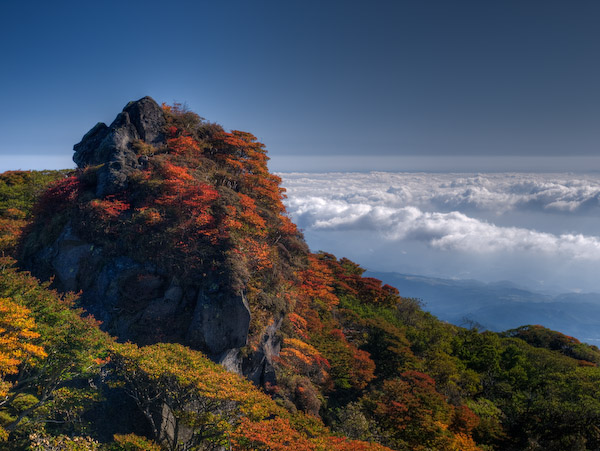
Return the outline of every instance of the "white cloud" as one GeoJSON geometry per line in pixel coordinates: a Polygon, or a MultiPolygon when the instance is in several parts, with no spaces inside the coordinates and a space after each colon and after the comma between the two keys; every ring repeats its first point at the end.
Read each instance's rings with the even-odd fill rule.
{"type": "Polygon", "coordinates": [[[476,254],[521,253],[572,260],[600,260],[600,238],[576,230],[563,233],[550,233],[539,228],[505,225],[501,226],[479,216],[483,212],[499,214],[509,211],[538,211],[537,224],[544,226],[544,212],[567,214],[583,213],[599,216],[600,177],[538,174],[485,174],[477,175],[386,173],[331,173],[326,174],[281,174],[288,191],[288,209],[300,227],[309,230],[357,230],[368,231],[385,240],[422,242],[439,251],[472,253],[476,254]]]}
{"type": "Polygon", "coordinates": [[[493,174],[477,174],[394,173],[372,172],[370,173],[339,173],[311,174],[289,173],[283,174],[285,185],[292,195],[309,193],[354,203],[363,201],[371,205],[392,205],[401,206],[412,205],[422,207],[426,210],[462,211],[466,209],[491,211],[500,214],[507,211],[520,209],[530,211],[534,209],[569,213],[592,209],[600,209],[600,176],[585,175],[517,173],[493,174]]]}

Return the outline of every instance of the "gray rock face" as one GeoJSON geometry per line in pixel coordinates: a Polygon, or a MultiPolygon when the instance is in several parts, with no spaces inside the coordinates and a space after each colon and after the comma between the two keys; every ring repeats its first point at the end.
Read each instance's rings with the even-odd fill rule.
{"type": "Polygon", "coordinates": [[[257,350],[242,361],[242,367],[240,372],[257,385],[263,386],[267,383],[275,385],[276,381],[275,371],[272,364],[273,358],[279,355],[281,348],[281,338],[277,335],[284,317],[280,317],[267,327],[263,334],[262,338],[257,350]]]}
{"type": "Polygon", "coordinates": [[[246,346],[250,320],[250,310],[243,294],[234,294],[225,287],[220,287],[212,280],[216,277],[208,275],[206,280],[182,283],[174,277],[148,264],[142,264],[124,256],[106,258],[102,248],[87,243],[76,235],[69,223],[55,242],[36,256],[35,261],[46,267],[45,274],[56,274],[55,284],[61,289],[67,291],[82,291],[81,300],[84,307],[103,323],[103,328],[124,341],[129,340],[142,344],[147,344],[159,341],[177,341],[203,351],[219,362],[227,353],[230,369],[241,373],[241,363],[237,357],[239,348],[246,346]]]}
{"type": "Polygon", "coordinates": [[[199,293],[193,317],[188,332],[188,338],[192,346],[207,349],[211,355],[217,355],[231,348],[240,348],[246,345],[250,321],[250,311],[247,303],[243,295],[228,295],[219,290],[209,294],[202,289],[199,293]]]}
{"type": "Polygon", "coordinates": [[[162,108],[150,97],[145,97],[137,101],[130,102],[116,118],[110,126],[100,123],[96,124],[82,139],[82,141],[74,146],[75,153],[73,157],[74,162],[81,168],[88,166],[103,165],[98,172],[98,181],[96,195],[102,197],[112,194],[126,187],[128,177],[133,169],[139,167],[140,163],[133,146],[136,141],[142,140],[157,147],[165,142],[164,129],[166,122],[162,108]]]}

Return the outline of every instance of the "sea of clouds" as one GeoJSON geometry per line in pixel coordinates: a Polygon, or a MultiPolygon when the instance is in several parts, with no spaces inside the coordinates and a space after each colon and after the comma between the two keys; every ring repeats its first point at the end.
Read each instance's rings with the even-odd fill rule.
{"type": "Polygon", "coordinates": [[[490,281],[510,278],[529,286],[539,284],[562,290],[600,290],[600,286],[592,269],[600,260],[600,175],[519,173],[454,174],[446,173],[403,173],[371,172],[367,173],[281,173],[288,197],[286,202],[290,215],[304,231],[310,246],[352,257],[372,269],[383,271],[411,272],[446,277],[473,277],[490,281]]]}

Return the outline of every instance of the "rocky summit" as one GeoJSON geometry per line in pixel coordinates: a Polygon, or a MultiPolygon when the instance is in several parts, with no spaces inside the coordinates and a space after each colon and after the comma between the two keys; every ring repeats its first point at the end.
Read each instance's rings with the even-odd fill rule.
{"type": "MultiPolygon", "coordinates": [[[[255,305],[255,315],[262,317],[252,323],[253,347],[242,356],[239,349],[248,348],[252,314],[247,294],[249,282],[253,287],[262,276],[257,275],[273,264],[258,261],[281,253],[283,261],[291,257],[285,243],[289,238],[302,248],[296,230],[276,232],[290,221],[281,215],[280,190],[272,180],[254,180],[267,168],[257,168],[266,161],[261,152],[251,155],[252,149],[231,148],[227,141],[235,139],[252,148],[253,137],[225,133],[221,127],[204,123],[195,114],[159,106],[151,97],[128,103],[109,126],[99,122],[74,147],[78,173],[69,179],[69,192],[51,193],[53,206],[39,216],[22,257],[32,271],[45,279],[55,276],[54,285],[62,290],[81,292],[81,305],[103,323],[103,328],[122,340],[145,344],[161,341],[175,341],[203,351],[233,371],[245,373],[258,383],[272,378],[271,359],[279,350],[276,332],[281,323],[283,308],[261,313],[262,307],[255,305]],[[240,235],[239,229],[248,225],[251,237],[240,235]],[[239,212],[239,218],[231,225],[231,211],[239,212]],[[245,163],[249,169],[238,168],[245,163]]],[[[263,296],[277,286],[277,274],[271,287],[261,290],[263,296]]]]}

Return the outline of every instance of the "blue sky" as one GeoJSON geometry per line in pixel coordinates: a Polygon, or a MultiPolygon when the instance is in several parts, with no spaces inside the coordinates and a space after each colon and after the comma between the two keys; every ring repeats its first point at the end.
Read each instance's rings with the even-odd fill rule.
{"type": "Polygon", "coordinates": [[[600,3],[596,1],[373,1],[369,2],[339,1],[119,1],[91,2],[59,1],[1,2],[0,7],[1,92],[0,129],[0,170],[34,165],[59,165],[70,160],[73,145],[98,121],[110,122],[127,102],[149,94],[160,102],[184,102],[197,113],[228,128],[250,131],[267,145],[276,170],[297,169],[299,157],[304,159],[303,169],[349,168],[342,155],[360,159],[359,167],[388,166],[396,158],[471,156],[475,157],[592,156],[597,153],[600,131],[600,3]]]}

